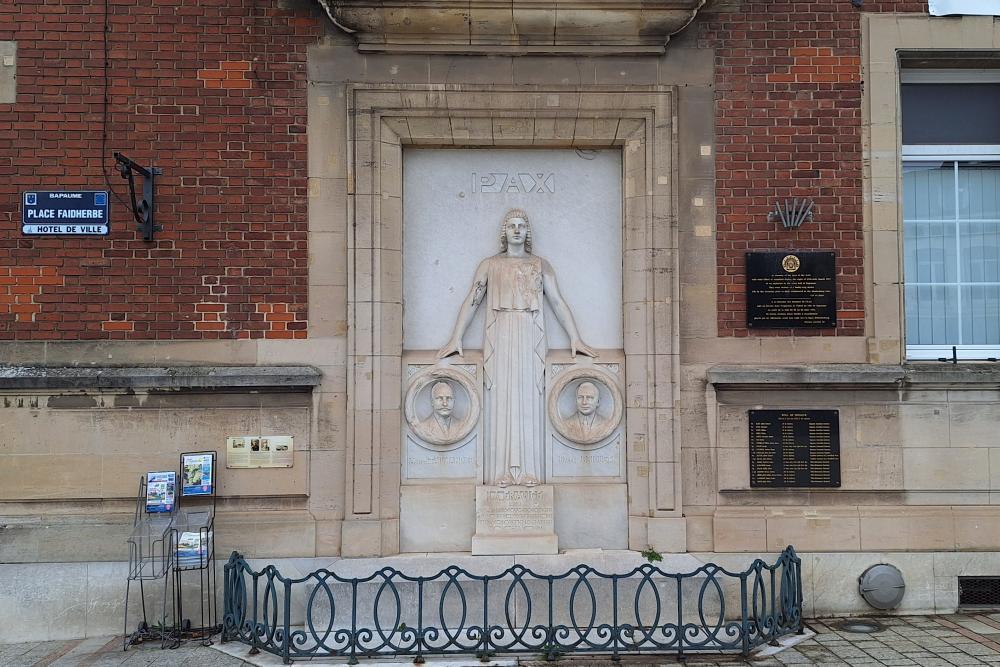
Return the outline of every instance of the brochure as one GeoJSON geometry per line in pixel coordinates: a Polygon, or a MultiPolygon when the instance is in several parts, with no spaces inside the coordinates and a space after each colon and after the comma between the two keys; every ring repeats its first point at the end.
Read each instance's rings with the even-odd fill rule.
{"type": "Polygon", "coordinates": [[[212,495],[214,491],[214,453],[182,454],[182,496],[212,495]]]}
{"type": "Polygon", "coordinates": [[[177,547],[177,554],[178,566],[183,567],[200,566],[205,562],[207,555],[207,547],[208,535],[203,541],[201,532],[182,532],[179,537],[177,547]]]}
{"type": "Polygon", "coordinates": [[[168,513],[173,511],[175,501],[176,483],[176,472],[171,471],[167,472],[148,472],[146,478],[147,483],[146,490],[146,512],[153,513],[168,513]]]}

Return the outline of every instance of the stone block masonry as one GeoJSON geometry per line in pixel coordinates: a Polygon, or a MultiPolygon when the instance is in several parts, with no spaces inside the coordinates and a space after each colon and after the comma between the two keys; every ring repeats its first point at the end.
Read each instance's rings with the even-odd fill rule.
{"type": "MultiPolygon", "coordinates": [[[[716,126],[718,329],[719,336],[863,335],[865,326],[862,185],[862,129],[861,12],[849,2],[778,2],[745,0],[736,11],[718,11],[701,23],[700,45],[715,48],[716,126]],[[747,330],[745,312],[745,253],[752,250],[793,249],[829,249],[837,251],[837,329],[747,330]],[[815,220],[793,231],[767,219],[776,201],[798,197],[815,200],[815,220]]],[[[901,0],[868,1],[863,4],[863,12],[927,13],[927,1],[901,0]]]]}
{"type": "Polygon", "coordinates": [[[0,104],[0,340],[305,338],[307,322],[306,48],[318,40],[325,21],[314,4],[303,0],[175,1],[149,4],[135,0],[109,0],[106,73],[103,1],[51,2],[20,0],[0,4],[0,42],[17,43],[16,101],[0,104]],[[164,169],[156,188],[156,222],[164,227],[152,244],[141,241],[126,205],[112,196],[111,234],[107,238],[21,237],[21,193],[33,190],[106,190],[105,171],[117,196],[128,200],[128,186],[114,168],[113,151],[122,152],[140,164],[164,169]],[[108,96],[106,118],[104,99],[105,80],[108,96]]]}

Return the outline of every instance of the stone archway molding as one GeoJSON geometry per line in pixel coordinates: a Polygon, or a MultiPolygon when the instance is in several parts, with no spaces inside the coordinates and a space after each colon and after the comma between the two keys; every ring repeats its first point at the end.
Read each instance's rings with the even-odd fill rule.
{"type": "Polygon", "coordinates": [[[346,508],[341,540],[343,556],[398,554],[401,422],[405,417],[400,395],[403,344],[402,215],[403,147],[616,148],[622,151],[624,353],[625,357],[624,420],[629,459],[626,466],[629,501],[629,546],[640,550],[649,544],[647,523],[681,521],[681,489],[678,469],[680,452],[672,406],[677,402],[679,287],[674,266],[678,251],[675,129],[676,89],[669,86],[576,88],[569,86],[548,86],[529,89],[463,85],[445,86],[356,84],[347,86],[349,159],[348,290],[347,415],[346,508]]]}

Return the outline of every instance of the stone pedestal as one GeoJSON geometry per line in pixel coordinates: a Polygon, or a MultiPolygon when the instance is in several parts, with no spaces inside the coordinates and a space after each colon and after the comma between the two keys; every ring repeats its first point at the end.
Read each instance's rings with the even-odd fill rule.
{"type": "Polygon", "coordinates": [[[516,486],[503,488],[495,486],[477,486],[476,491],[476,532],[472,540],[472,554],[478,555],[558,554],[558,538],[554,531],[554,491],[550,484],[532,487],[516,486]]]}

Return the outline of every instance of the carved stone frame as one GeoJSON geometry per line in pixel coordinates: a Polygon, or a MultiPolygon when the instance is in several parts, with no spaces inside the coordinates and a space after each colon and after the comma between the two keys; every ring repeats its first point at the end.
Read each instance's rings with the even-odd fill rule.
{"type": "Polygon", "coordinates": [[[399,541],[402,338],[402,146],[606,148],[620,147],[623,153],[623,307],[626,390],[626,438],[630,547],[643,548],[649,543],[647,527],[651,518],[680,516],[680,446],[673,408],[678,397],[678,297],[677,262],[676,90],[668,86],[516,89],[463,86],[349,85],[348,90],[348,262],[347,453],[346,504],[342,538],[343,556],[397,554],[399,541]]]}
{"type": "Polygon", "coordinates": [[[864,86],[863,109],[863,155],[866,172],[864,184],[865,226],[865,274],[872,277],[866,282],[866,330],[869,336],[869,362],[877,364],[906,364],[904,296],[902,197],[902,147],[900,89],[900,57],[907,52],[921,53],[931,50],[958,55],[993,50],[1000,37],[1000,25],[990,16],[936,17],[923,14],[862,14],[862,59],[864,86]]]}

